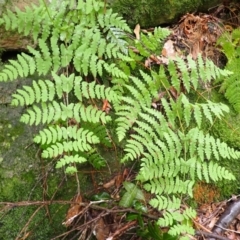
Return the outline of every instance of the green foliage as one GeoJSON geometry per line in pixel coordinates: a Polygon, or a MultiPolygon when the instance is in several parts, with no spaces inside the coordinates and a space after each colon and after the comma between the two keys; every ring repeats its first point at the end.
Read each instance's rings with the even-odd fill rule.
{"type": "Polygon", "coordinates": [[[162,226],[172,226],[169,232],[173,235],[178,236],[182,233],[194,234],[191,226],[183,224],[186,220],[194,217],[196,213],[193,209],[185,210],[189,213],[184,214],[172,209],[180,209],[182,194],[192,196],[193,187],[197,179],[206,181],[206,182],[222,180],[235,180],[234,175],[216,161],[223,159],[239,159],[240,152],[230,147],[225,143],[205,132],[202,128],[203,123],[207,121],[212,125],[215,118],[222,119],[225,113],[229,112],[228,107],[221,103],[215,103],[206,99],[201,99],[201,103],[195,102],[191,102],[190,93],[203,90],[203,85],[215,80],[222,76],[226,77],[232,74],[230,71],[217,68],[210,60],[203,60],[200,55],[195,63],[189,56],[184,62],[181,58],[169,63],[168,67],[160,67],[158,72],[154,70],[149,71],[149,75],[142,71],[140,73],[140,77],[130,77],[130,82],[123,87],[127,90],[126,95],[122,95],[122,102],[125,103],[118,108],[119,121],[118,136],[120,140],[126,137],[128,129],[134,129],[128,139],[124,149],[126,153],[122,160],[123,162],[131,160],[139,159],[141,166],[137,178],[142,182],[145,189],[156,196],[149,202],[152,206],[165,211],[164,217],[159,219],[158,223],[162,226]],[[160,109],[153,109],[152,105],[153,101],[159,105],[160,109]],[[175,95],[173,98],[171,90],[174,86],[175,95]]]}
{"type": "Polygon", "coordinates": [[[128,182],[124,182],[123,185],[126,190],[126,192],[122,197],[119,203],[120,206],[125,207],[131,207],[133,204],[133,202],[136,198],[136,200],[145,201],[145,198],[143,193],[135,184],[128,182]]]}
{"type": "Polygon", "coordinates": [[[23,12],[17,10],[15,15],[9,11],[1,17],[6,30],[17,30],[20,34],[31,35],[38,45],[39,49],[28,48],[30,55],[23,53],[18,55],[18,59],[9,61],[0,74],[0,81],[10,81],[20,77],[27,77],[34,74],[45,77],[51,73],[51,78],[33,80],[31,86],[24,86],[13,95],[12,106],[30,106],[22,116],[20,120],[26,124],[33,125],[45,124],[48,126],[34,138],[35,142],[45,146],[42,157],[47,158],[60,157],[57,167],[68,166],[67,170],[73,172],[77,169],[71,164],[87,162],[86,153],[91,163],[98,167],[106,164],[97,153],[97,144],[106,143],[106,136],[98,136],[103,131],[96,133],[93,129],[106,128],[105,124],[111,120],[110,116],[98,108],[100,101],[106,99],[112,104],[118,104],[118,95],[110,88],[99,83],[98,78],[107,72],[109,76],[126,79],[126,76],[116,64],[106,60],[114,58],[123,61],[132,61],[127,55],[125,36],[130,30],[124,21],[109,9],[104,12],[104,4],[100,1],[78,1],[78,5],[73,9],[73,2],[62,2],[60,8],[59,1],[54,1],[47,12],[44,5],[30,7],[23,12]],[[71,63],[77,74],[68,74],[71,63]],[[94,79],[86,81],[90,74],[94,79]],[[69,125],[70,120],[74,121],[74,126],[69,125]],[[77,100],[71,99],[72,93],[77,100]]]}
{"type": "MultiPolygon", "coordinates": [[[[88,162],[98,169],[106,164],[106,159],[101,156],[100,150],[103,146],[110,150],[111,144],[121,146],[124,152],[122,162],[138,160],[141,164],[137,176],[144,189],[154,195],[149,204],[164,214],[157,222],[160,226],[170,227],[169,233],[173,236],[181,236],[186,238],[185,234],[195,234],[190,223],[197,213],[192,208],[181,210],[182,196],[192,196],[193,187],[196,181],[202,180],[215,182],[221,180],[235,180],[233,174],[220,165],[222,159],[239,159],[240,153],[223,142],[212,136],[202,127],[204,123],[213,124],[216,118],[221,120],[229,110],[227,106],[218,102],[213,102],[202,97],[199,102],[192,99],[191,94],[200,94],[205,85],[222,77],[229,79],[233,76],[229,70],[219,69],[210,61],[199,56],[195,62],[189,55],[186,60],[179,58],[165,66],[154,66],[150,69],[137,68],[137,63],[160,50],[164,38],[168,35],[169,31],[159,28],[146,35],[141,34],[141,39],[134,42],[126,39],[130,31],[125,21],[110,9],[105,9],[103,1],[84,0],[76,2],[72,1],[53,1],[47,10],[44,5],[29,7],[24,13],[17,9],[16,14],[7,11],[0,20],[7,30],[16,30],[22,34],[31,36],[37,43],[37,49],[28,48],[30,56],[23,53],[19,55],[17,60],[11,60],[0,73],[0,81],[11,81],[20,77],[28,77],[34,74],[38,76],[30,85],[21,87],[12,97],[12,106],[29,106],[19,120],[30,125],[43,125],[43,129],[35,136],[34,141],[42,146],[42,158],[56,159],[56,168],[64,168],[67,173],[77,173],[80,164],[88,162]],[[102,102],[107,100],[112,109],[109,114],[102,106],[102,102]],[[131,43],[139,54],[129,49],[131,43]],[[113,142],[116,133],[118,140],[113,142]]],[[[119,204],[124,207],[133,206],[137,209],[143,208],[141,202],[145,200],[142,190],[132,183],[124,182],[126,191],[119,204]],[[137,207],[136,200],[141,206],[137,207]]]]}
{"type": "Polygon", "coordinates": [[[239,83],[240,85],[239,78],[240,71],[239,66],[240,62],[239,58],[240,54],[240,48],[239,43],[240,35],[240,31],[239,29],[235,29],[232,33],[227,33],[223,34],[221,38],[218,41],[218,43],[226,57],[227,57],[228,63],[227,61],[226,69],[233,72],[233,74],[227,78],[221,78],[221,85],[220,92],[223,92],[225,97],[238,113],[240,112],[240,98],[238,89],[239,83]]]}
{"type": "MultiPolygon", "coordinates": [[[[66,210],[67,206],[63,206],[59,209],[59,205],[54,204],[48,207],[50,213],[54,219],[54,221],[50,221],[46,216],[46,212],[44,208],[39,208],[39,206],[17,206],[17,202],[22,201],[27,202],[41,199],[42,193],[41,183],[36,183],[36,175],[31,172],[26,172],[25,176],[22,178],[14,176],[15,177],[9,178],[1,179],[1,184],[0,188],[1,192],[0,199],[1,202],[16,202],[16,207],[6,207],[0,212],[1,222],[0,235],[2,240],[21,238],[25,237],[28,232],[32,232],[28,236],[29,239],[40,239],[38,240],[50,239],[55,236],[61,233],[64,229],[61,223],[66,210]],[[19,234],[26,225],[28,227],[20,234],[19,234]]],[[[50,194],[51,191],[55,192],[58,184],[58,180],[54,183],[53,177],[48,183],[48,193],[50,194]]],[[[63,190],[62,194],[66,195],[66,189],[63,185],[63,190]]]]}

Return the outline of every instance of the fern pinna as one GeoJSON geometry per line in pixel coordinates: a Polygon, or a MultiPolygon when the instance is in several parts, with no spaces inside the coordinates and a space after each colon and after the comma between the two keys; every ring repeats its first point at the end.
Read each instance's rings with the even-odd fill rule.
{"type": "Polygon", "coordinates": [[[13,94],[12,105],[29,106],[20,119],[26,124],[44,125],[43,129],[35,136],[34,141],[43,146],[42,158],[57,158],[56,168],[66,167],[67,172],[72,173],[77,171],[77,163],[91,162],[97,169],[105,164],[105,160],[100,156],[98,144],[111,145],[112,138],[108,130],[108,123],[116,127],[118,142],[123,142],[124,154],[122,161],[140,160],[140,168],[136,180],[141,181],[145,190],[151,192],[153,196],[149,204],[164,214],[158,221],[158,225],[170,227],[169,233],[176,236],[195,233],[188,221],[197,214],[192,208],[180,209],[182,195],[192,196],[192,189],[197,179],[214,182],[222,179],[233,180],[234,176],[217,162],[223,158],[239,159],[240,153],[207,133],[203,127],[203,121],[213,124],[215,118],[221,119],[228,108],[225,104],[211,102],[203,98],[201,102],[194,101],[189,95],[198,91],[205,84],[222,76],[228,77],[231,72],[217,68],[210,60],[203,60],[200,55],[195,62],[190,56],[185,60],[179,58],[169,62],[167,66],[154,66],[150,69],[136,67],[139,61],[143,61],[160,50],[164,39],[169,33],[167,29],[157,28],[148,35],[141,34],[141,38],[133,43],[130,48],[127,38],[130,29],[122,18],[105,7],[103,1],[88,0],[52,2],[47,8],[43,5],[26,8],[24,12],[17,10],[15,14],[9,11],[1,17],[0,22],[8,30],[16,30],[21,34],[30,36],[36,41],[37,49],[28,47],[29,54],[21,53],[16,60],[10,60],[0,72],[0,81],[9,81],[19,78],[32,76],[33,80],[30,86],[24,86],[13,94]],[[106,98],[112,106],[111,115],[102,110],[101,104],[106,98]]]}

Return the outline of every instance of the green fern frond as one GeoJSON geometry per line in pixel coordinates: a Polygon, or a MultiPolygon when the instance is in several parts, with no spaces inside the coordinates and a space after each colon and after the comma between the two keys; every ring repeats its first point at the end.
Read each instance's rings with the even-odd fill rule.
{"type": "Polygon", "coordinates": [[[194,182],[194,181],[189,180],[183,181],[178,178],[180,177],[172,178],[160,178],[158,175],[158,179],[154,179],[149,181],[149,183],[144,184],[144,188],[152,193],[159,195],[163,194],[182,193],[188,193],[191,197],[192,195],[192,189],[194,182]]]}
{"type": "MultiPolygon", "coordinates": [[[[177,224],[173,226],[172,226],[169,231],[168,233],[173,236],[180,236],[180,234],[189,234],[194,235],[195,233],[195,231],[192,226],[186,225],[188,224],[177,224]]],[[[188,237],[182,237],[179,239],[184,240],[186,240],[190,238],[188,237]]],[[[160,220],[159,224],[162,223],[160,220]]]]}
{"type": "Polygon", "coordinates": [[[95,144],[99,143],[99,138],[92,132],[87,129],[82,129],[84,128],[77,129],[77,126],[62,127],[56,126],[56,128],[49,126],[51,127],[45,128],[46,129],[40,131],[38,135],[34,138],[34,141],[43,145],[46,144],[55,143],[58,141],[73,139],[76,140],[80,139],[82,141],[87,142],[91,144],[95,144]]]}
{"type": "Polygon", "coordinates": [[[86,152],[91,150],[92,149],[91,145],[83,141],[79,140],[75,141],[67,141],[61,142],[63,143],[57,142],[56,144],[52,144],[49,148],[48,146],[44,151],[43,149],[42,156],[44,158],[51,158],[56,157],[63,154],[65,152],[71,151],[80,152],[86,152]]]}
{"type": "Polygon", "coordinates": [[[86,108],[81,104],[80,103],[74,104],[72,103],[68,105],[60,104],[55,101],[51,101],[53,102],[46,104],[42,103],[40,108],[39,106],[33,105],[33,109],[29,109],[28,108],[27,113],[23,114],[20,120],[21,121],[27,124],[33,125],[34,124],[36,125],[40,123],[40,122],[45,123],[49,123],[52,121],[57,121],[60,119],[64,121],[68,118],[73,118],[77,120],[78,122],[82,121],[86,121],[94,123],[96,123],[100,121],[103,123],[110,121],[111,117],[106,115],[106,113],[99,110],[90,105],[86,108]]]}
{"type": "MultiPolygon", "coordinates": [[[[199,55],[196,63],[190,56],[188,56],[186,61],[180,58],[178,58],[174,61],[170,61],[168,65],[168,72],[169,70],[172,86],[174,86],[176,90],[180,93],[180,83],[182,83],[178,80],[181,79],[183,85],[188,93],[190,92],[190,89],[192,85],[194,89],[198,89],[200,79],[202,82],[206,83],[221,76],[230,76],[231,72],[230,71],[221,69],[214,65],[213,62],[207,59],[205,60],[199,55]],[[180,70],[180,73],[177,72],[180,70]]],[[[164,86],[167,90],[168,84],[164,86]]]]}
{"type": "Polygon", "coordinates": [[[230,158],[236,159],[240,156],[240,152],[235,150],[230,147],[228,147],[226,143],[222,142],[221,143],[219,139],[216,139],[208,134],[205,137],[204,133],[197,128],[193,128],[186,134],[185,143],[189,146],[188,151],[191,157],[195,156],[197,151],[198,152],[197,156],[199,156],[202,161],[206,158],[211,161],[211,155],[213,154],[216,159],[219,160],[219,157],[232,159],[230,158]],[[207,154],[205,151],[205,145],[210,143],[211,148],[210,149],[208,145],[207,154]]]}
{"type": "Polygon", "coordinates": [[[72,163],[82,163],[87,162],[87,159],[78,155],[79,154],[69,156],[65,155],[64,157],[59,160],[58,161],[56,165],[56,168],[61,168],[72,163]]]}
{"type": "Polygon", "coordinates": [[[167,29],[161,28],[160,27],[154,29],[153,33],[150,33],[146,35],[142,33],[140,35],[140,40],[137,40],[135,44],[135,46],[143,57],[148,57],[152,54],[154,54],[159,50],[160,50],[162,44],[162,40],[166,38],[170,33],[171,32],[167,29]]]}
{"type": "MultiPolygon", "coordinates": [[[[9,10],[7,10],[7,12],[3,14],[2,19],[3,19],[5,24],[6,30],[16,30],[20,33],[22,33],[26,36],[29,34],[36,24],[40,22],[44,19],[47,18],[47,14],[43,5],[39,6],[36,6],[32,4],[31,7],[29,7],[25,8],[25,11],[21,11],[17,8],[15,8],[15,13],[14,13],[9,10]]],[[[37,37],[36,34],[34,39],[36,41],[37,37]]]]}
{"type": "Polygon", "coordinates": [[[88,162],[96,169],[99,169],[106,166],[106,160],[94,149],[92,150],[90,150],[87,155],[88,162]]]}
{"type": "Polygon", "coordinates": [[[172,226],[175,221],[177,221],[178,222],[183,220],[183,219],[182,215],[178,212],[173,212],[167,211],[163,214],[163,218],[161,218],[157,221],[158,225],[163,226],[172,226]]]}
{"type": "Polygon", "coordinates": [[[26,77],[30,74],[28,73],[33,74],[35,71],[36,67],[34,59],[26,54],[22,53],[17,56],[18,60],[9,60],[10,64],[5,65],[3,70],[1,71],[0,76],[0,81],[11,81],[17,78],[18,76],[22,77],[26,77]]]}
{"type": "Polygon", "coordinates": [[[32,103],[37,102],[35,103],[51,101],[54,99],[55,94],[55,90],[54,85],[52,81],[48,80],[42,81],[44,80],[38,80],[38,82],[34,81],[33,82],[33,87],[27,86],[23,86],[24,90],[20,89],[17,90],[17,93],[12,95],[13,96],[12,105],[16,106],[20,105],[21,106],[34,104],[32,103]]]}
{"type": "Polygon", "coordinates": [[[94,136],[96,136],[99,140],[101,144],[103,144],[108,147],[112,146],[112,141],[109,134],[108,130],[104,124],[96,123],[87,122],[83,122],[82,124],[82,128],[91,132],[93,132],[94,136]]]}
{"type": "Polygon", "coordinates": [[[157,208],[159,211],[164,210],[179,209],[181,204],[181,200],[173,195],[172,200],[171,198],[157,195],[156,197],[151,199],[149,203],[152,207],[157,208]]]}

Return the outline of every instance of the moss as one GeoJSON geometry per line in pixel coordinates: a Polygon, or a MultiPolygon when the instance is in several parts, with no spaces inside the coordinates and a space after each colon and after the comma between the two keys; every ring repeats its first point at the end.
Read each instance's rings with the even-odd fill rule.
{"type": "Polygon", "coordinates": [[[208,8],[216,5],[220,0],[211,1],[211,2],[204,0],[181,0],[183,1],[175,0],[171,1],[167,0],[142,0],[138,1],[132,0],[107,0],[110,4],[114,11],[122,15],[127,21],[130,26],[133,27],[138,23],[143,27],[150,27],[157,26],[161,24],[171,23],[176,20],[183,15],[189,12],[189,13],[197,11],[200,8],[205,9],[203,8],[208,8]]]}
{"type": "MultiPolygon", "coordinates": [[[[41,240],[50,239],[62,233],[66,230],[62,225],[66,213],[69,206],[67,205],[54,204],[44,207],[39,210],[40,205],[26,206],[17,206],[19,202],[31,203],[33,201],[42,201],[43,197],[42,181],[36,181],[36,177],[40,173],[32,171],[28,171],[20,176],[15,176],[11,178],[1,178],[0,193],[0,201],[15,202],[16,207],[12,208],[6,208],[6,211],[1,211],[0,216],[0,235],[2,240],[8,240],[15,239],[29,220],[32,216],[32,218],[25,232],[26,233],[30,233],[28,239],[36,239],[41,240]],[[36,215],[33,215],[37,209],[36,215]]],[[[47,179],[47,189],[48,191],[45,197],[48,201],[56,191],[56,190],[61,191],[54,197],[62,197],[59,199],[71,199],[75,192],[75,187],[74,183],[70,186],[65,183],[60,190],[58,188],[60,180],[58,173],[55,176],[47,179]]],[[[5,170],[0,169],[0,173],[4,172],[5,170]]]]}

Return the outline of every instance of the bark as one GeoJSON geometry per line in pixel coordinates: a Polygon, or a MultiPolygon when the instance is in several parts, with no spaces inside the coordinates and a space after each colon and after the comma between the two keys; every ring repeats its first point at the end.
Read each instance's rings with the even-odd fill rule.
{"type": "MultiPolygon", "coordinates": [[[[221,234],[228,228],[232,221],[236,218],[239,213],[240,215],[240,199],[234,201],[229,205],[221,216],[216,223],[214,229],[213,227],[212,233],[220,235],[221,234]]],[[[216,238],[207,238],[210,240],[214,240],[216,238]]]]}

